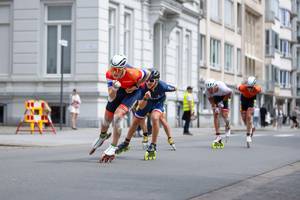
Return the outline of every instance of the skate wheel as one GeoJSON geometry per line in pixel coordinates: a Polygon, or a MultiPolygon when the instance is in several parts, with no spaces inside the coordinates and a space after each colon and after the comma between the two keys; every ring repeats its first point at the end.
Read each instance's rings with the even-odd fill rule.
{"type": "Polygon", "coordinates": [[[89,153],[89,155],[92,155],[95,151],[97,149],[93,148],[92,148],[89,153]]]}
{"type": "Polygon", "coordinates": [[[144,160],[147,160],[145,161],[149,160],[149,152],[148,154],[147,150],[144,156],[144,160]]]}
{"type": "Polygon", "coordinates": [[[219,144],[221,149],[225,148],[224,147],[224,144],[222,143],[219,144]]]}
{"type": "Polygon", "coordinates": [[[216,149],[218,147],[214,144],[216,143],[212,143],[211,145],[212,149],[216,149]]]}

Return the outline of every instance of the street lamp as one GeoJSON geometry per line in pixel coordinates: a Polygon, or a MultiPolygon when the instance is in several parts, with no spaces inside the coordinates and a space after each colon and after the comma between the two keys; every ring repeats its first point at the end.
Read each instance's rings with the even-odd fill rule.
{"type": "Polygon", "coordinates": [[[60,130],[62,130],[63,116],[63,60],[64,56],[63,58],[64,47],[67,47],[68,45],[68,41],[66,40],[59,40],[58,42],[61,47],[61,70],[60,74],[61,73],[60,90],[60,130]]]}

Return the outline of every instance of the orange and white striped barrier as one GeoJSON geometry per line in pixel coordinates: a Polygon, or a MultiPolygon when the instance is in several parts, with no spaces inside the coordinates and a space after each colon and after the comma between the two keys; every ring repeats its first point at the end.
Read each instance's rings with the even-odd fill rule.
{"type": "Polygon", "coordinates": [[[31,133],[32,134],[37,131],[41,134],[46,131],[50,131],[56,134],[55,128],[54,127],[50,116],[49,115],[50,111],[48,110],[51,110],[47,103],[47,102],[40,100],[42,101],[32,100],[28,100],[26,101],[25,102],[25,110],[23,119],[20,122],[17,127],[16,133],[17,135],[19,131],[30,131],[31,133]],[[20,127],[25,123],[29,123],[30,129],[30,130],[25,129],[21,130],[20,127]],[[44,124],[48,124],[50,126],[51,130],[47,130],[43,128],[44,124]],[[39,129],[35,130],[35,125],[39,129]],[[47,113],[44,111],[48,111],[48,115],[44,113],[47,113]]]}

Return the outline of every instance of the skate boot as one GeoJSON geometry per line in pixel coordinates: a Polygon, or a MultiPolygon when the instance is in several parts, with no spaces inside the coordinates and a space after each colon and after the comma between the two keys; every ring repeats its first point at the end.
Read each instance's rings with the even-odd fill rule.
{"type": "Polygon", "coordinates": [[[148,148],[144,155],[144,160],[156,160],[156,144],[151,143],[148,148]]]}
{"type": "Polygon", "coordinates": [[[213,149],[223,149],[224,148],[224,144],[222,143],[222,139],[220,135],[217,135],[215,140],[213,142],[211,146],[213,149]]]}
{"type": "Polygon", "coordinates": [[[115,152],[117,148],[116,146],[110,145],[104,152],[102,155],[100,159],[100,163],[104,163],[103,162],[105,163],[110,162],[115,158],[115,152]]]}
{"type": "Polygon", "coordinates": [[[89,155],[92,155],[98,147],[99,148],[104,142],[104,141],[108,139],[109,137],[110,139],[111,133],[101,133],[97,139],[95,139],[92,145],[92,149],[90,150],[89,155]]]}
{"type": "Polygon", "coordinates": [[[174,142],[171,136],[169,139],[168,137],[168,142],[171,146],[174,151],[176,150],[176,147],[174,142]]]}
{"type": "Polygon", "coordinates": [[[145,136],[144,134],[142,143],[143,145],[143,150],[146,150],[147,149],[149,145],[148,144],[148,136],[145,136]]]}
{"type": "Polygon", "coordinates": [[[251,145],[252,139],[250,135],[246,137],[247,147],[248,148],[250,148],[250,143],[251,145]]]}
{"type": "Polygon", "coordinates": [[[130,143],[124,142],[123,142],[117,146],[117,149],[115,153],[118,155],[122,153],[123,152],[125,152],[129,150],[130,149],[129,144],[130,143]]]}

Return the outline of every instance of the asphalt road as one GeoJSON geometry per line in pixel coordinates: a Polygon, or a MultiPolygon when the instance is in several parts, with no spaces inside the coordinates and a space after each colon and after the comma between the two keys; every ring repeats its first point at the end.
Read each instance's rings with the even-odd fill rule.
{"type": "Polygon", "coordinates": [[[159,137],[157,161],[144,161],[141,139],[133,139],[131,146],[131,150],[119,156],[111,164],[99,164],[98,160],[101,153],[108,145],[106,142],[92,157],[88,155],[90,145],[80,145],[53,147],[0,147],[0,158],[1,162],[0,169],[0,199],[6,200],[33,199],[45,200],[76,199],[102,199],[106,200],[123,199],[137,200],[144,199],[170,199],[174,200],[191,199],[270,199],[300,199],[300,150],[300,132],[293,131],[265,132],[257,132],[250,150],[246,147],[244,134],[238,133],[234,134],[223,150],[214,150],[210,148],[210,143],[214,139],[212,135],[182,136],[175,137],[177,151],[171,151],[164,136],[159,137]]]}

